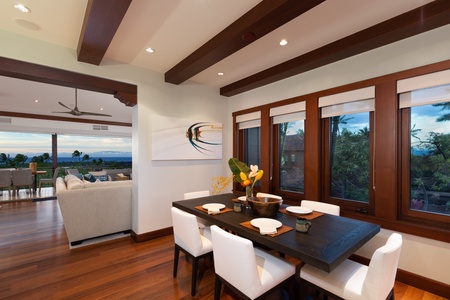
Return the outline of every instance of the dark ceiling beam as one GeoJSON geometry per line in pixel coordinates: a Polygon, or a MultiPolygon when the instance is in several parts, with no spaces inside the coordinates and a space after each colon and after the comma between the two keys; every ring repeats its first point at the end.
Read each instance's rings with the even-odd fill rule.
{"type": "Polygon", "coordinates": [[[97,77],[45,66],[8,58],[0,57],[0,75],[15,78],[39,82],[80,89],[109,94],[111,94],[121,102],[128,106],[135,106],[137,103],[137,86],[135,85],[108,79],[97,77]]]}
{"type": "Polygon", "coordinates": [[[264,0],[218,34],[191,54],[165,73],[165,81],[169,83],[179,84],[227,57],[265,35],[325,1],[326,0],[264,0]]]}
{"type": "MultiPolygon", "coordinates": [[[[446,0],[437,0],[428,4],[368,28],[334,42],[302,55],[250,76],[220,88],[220,94],[229,97],[308,71],[364,52],[384,46],[403,39],[417,35],[436,28],[450,24],[450,1],[446,0]]],[[[444,39],[448,37],[441,37],[444,39]]]]}
{"type": "Polygon", "coordinates": [[[78,61],[96,65],[100,64],[118,28],[132,0],[89,0],[87,6],[82,28],[77,49],[78,61]]]}

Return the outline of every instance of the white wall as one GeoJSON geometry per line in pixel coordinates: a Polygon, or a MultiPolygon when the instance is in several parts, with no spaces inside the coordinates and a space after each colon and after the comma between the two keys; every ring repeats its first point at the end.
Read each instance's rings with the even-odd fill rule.
{"type": "MultiPolygon", "coordinates": [[[[450,59],[450,26],[446,26],[427,33],[350,58],[269,85],[229,98],[229,111],[228,118],[231,118],[232,112],[315,92],[338,86],[404,70],[441,61],[450,59]]],[[[450,268],[450,244],[406,234],[402,234],[404,239],[402,254],[399,264],[399,268],[443,283],[450,284],[450,277],[447,272],[450,268]]],[[[385,243],[390,231],[382,229],[380,233],[369,243],[364,246],[356,253],[370,259],[374,249],[385,243]]]]}

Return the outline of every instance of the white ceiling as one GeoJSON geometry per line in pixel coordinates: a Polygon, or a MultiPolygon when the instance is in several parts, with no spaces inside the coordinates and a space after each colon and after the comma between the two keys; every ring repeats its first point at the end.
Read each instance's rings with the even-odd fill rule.
{"type": "MultiPolygon", "coordinates": [[[[106,53],[104,58],[138,66],[162,73],[166,72],[261,1],[254,0],[133,0],[113,40],[106,53]],[[148,47],[155,48],[155,53],[149,54],[144,50],[148,47]]],[[[366,28],[433,1],[431,0],[327,0],[299,17],[250,44],[246,47],[189,79],[218,89],[224,86],[366,28]],[[278,44],[281,39],[287,39],[289,43],[283,47],[278,44]],[[218,76],[217,72],[224,72],[225,76],[218,76]]],[[[13,8],[17,1],[11,0],[1,0],[0,5],[0,29],[70,48],[76,51],[88,0],[46,0],[42,1],[24,0],[20,2],[31,9],[31,13],[25,14],[13,8]],[[25,27],[18,19],[28,22],[25,27]],[[40,29],[32,28],[31,24],[36,24],[40,29]]],[[[58,87],[50,87],[46,84],[25,83],[20,80],[0,77],[0,100],[2,104],[0,111],[24,112],[38,114],[48,114],[52,111],[65,111],[58,103],[59,100],[72,108],[74,103],[74,89],[58,87]],[[34,103],[34,99],[39,99],[39,103],[34,103]]],[[[79,91],[78,106],[80,110],[98,112],[101,106],[105,108],[104,113],[112,114],[114,121],[131,123],[131,109],[109,96],[85,91],[79,91]]],[[[111,120],[111,118],[94,118],[96,119],[111,120]]],[[[71,116],[65,114],[59,116],[71,116]]]]}

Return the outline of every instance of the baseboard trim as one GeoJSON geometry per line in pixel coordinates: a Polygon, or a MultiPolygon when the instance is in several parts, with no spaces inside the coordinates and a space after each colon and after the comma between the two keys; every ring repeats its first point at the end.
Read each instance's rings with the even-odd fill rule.
{"type": "MultiPolygon", "coordinates": [[[[406,284],[445,298],[450,300],[450,285],[428,278],[403,270],[397,269],[396,280],[406,284]]],[[[350,259],[363,264],[368,265],[370,261],[370,259],[357,255],[351,255],[350,259]]]]}
{"type": "Polygon", "coordinates": [[[147,241],[165,236],[173,234],[173,228],[171,227],[167,227],[169,228],[165,228],[154,231],[141,234],[136,234],[132,229],[131,234],[131,238],[132,238],[134,242],[139,243],[147,241]]]}

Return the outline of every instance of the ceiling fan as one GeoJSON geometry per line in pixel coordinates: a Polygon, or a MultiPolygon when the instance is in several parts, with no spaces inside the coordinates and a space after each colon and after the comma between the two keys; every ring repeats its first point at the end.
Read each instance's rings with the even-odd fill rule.
{"type": "Polygon", "coordinates": [[[74,116],[81,116],[85,115],[98,116],[112,117],[112,115],[106,114],[96,113],[92,112],[88,112],[80,111],[77,106],[77,89],[75,89],[75,106],[73,109],[58,101],[59,104],[64,107],[70,110],[71,111],[57,112],[51,112],[54,113],[66,113],[70,114],[74,116]]]}

